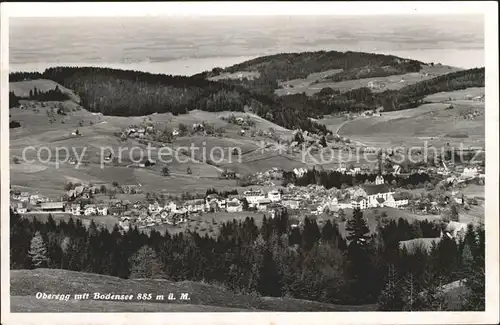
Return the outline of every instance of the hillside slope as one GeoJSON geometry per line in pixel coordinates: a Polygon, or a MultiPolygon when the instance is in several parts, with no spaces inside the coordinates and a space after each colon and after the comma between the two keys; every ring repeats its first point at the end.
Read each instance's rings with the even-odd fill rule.
{"type": "Polygon", "coordinates": [[[124,116],[140,116],[158,113],[184,114],[192,110],[199,110],[212,112],[229,111],[250,111],[276,124],[288,129],[295,129],[299,128],[316,133],[321,132],[326,132],[326,127],[310,121],[308,112],[290,109],[275,99],[272,93],[268,94],[260,94],[239,85],[231,85],[220,82],[211,81],[198,77],[173,76],[161,74],[153,74],[136,71],[91,67],[56,67],[45,70],[42,74],[24,73],[10,74],[11,82],[21,80],[50,79],[74,91],[81,99],[81,105],[86,109],[92,112],[99,112],[105,115],[124,116]]]}
{"type": "Polygon", "coordinates": [[[484,102],[465,99],[469,94],[479,95],[484,93],[484,88],[467,88],[460,91],[434,93],[436,94],[424,97],[424,104],[412,109],[394,111],[385,113],[380,116],[367,117],[362,116],[350,121],[345,121],[338,130],[340,135],[345,136],[369,146],[379,147],[404,145],[409,147],[413,145],[418,146],[424,145],[424,140],[430,145],[438,147],[449,145],[459,148],[461,143],[465,146],[484,146],[485,136],[485,107],[484,102]]]}
{"type": "Polygon", "coordinates": [[[74,93],[74,92],[52,80],[44,79],[38,79],[34,80],[27,80],[12,82],[9,83],[9,91],[13,91],[16,96],[21,97],[28,97],[31,91],[36,88],[40,91],[45,92],[52,90],[54,90],[57,86],[61,92],[67,95],[70,99],[76,103],[80,103],[80,97],[74,93]]]}
{"type": "Polygon", "coordinates": [[[374,77],[415,72],[420,70],[422,62],[400,58],[395,56],[360,52],[316,51],[317,52],[283,53],[261,57],[234,65],[225,69],[217,69],[201,75],[211,79],[222,73],[255,72],[253,78],[229,79],[225,80],[232,84],[239,84],[261,93],[271,93],[277,88],[280,82],[300,78],[306,78],[311,74],[336,69],[342,69],[342,71],[336,71],[328,76],[338,81],[370,77],[374,77]]]}
{"type": "Polygon", "coordinates": [[[297,311],[364,311],[375,310],[375,305],[351,306],[335,305],[288,298],[269,298],[250,295],[235,294],[217,286],[187,281],[177,282],[148,279],[129,280],[108,276],[86,273],[55,269],[37,269],[33,270],[11,270],[11,307],[13,311],[123,311],[241,311],[248,310],[297,311]],[[137,300],[126,302],[92,301],[93,300],[79,301],[72,299],[66,302],[60,301],[37,300],[32,297],[38,292],[70,294],[92,293],[96,292],[103,293],[125,294],[152,293],[152,296],[173,294],[178,298],[174,302],[166,300],[140,304],[137,300]],[[181,301],[179,298],[181,293],[189,293],[189,300],[181,301]]]}

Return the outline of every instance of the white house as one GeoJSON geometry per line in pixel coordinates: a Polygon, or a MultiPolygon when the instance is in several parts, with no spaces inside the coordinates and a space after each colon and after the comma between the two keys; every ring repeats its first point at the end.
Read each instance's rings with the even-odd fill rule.
{"type": "Polygon", "coordinates": [[[237,212],[241,212],[243,211],[243,207],[241,201],[235,198],[236,199],[231,200],[226,203],[226,211],[232,213],[237,212]]]}
{"type": "Polygon", "coordinates": [[[376,178],[375,183],[376,185],[380,185],[385,183],[383,176],[379,175],[376,178]]]}
{"type": "Polygon", "coordinates": [[[203,199],[196,199],[198,200],[193,200],[187,201],[185,204],[186,209],[187,207],[188,212],[194,213],[197,212],[205,212],[206,209],[205,202],[203,199]]]}
{"type": "Polygon", "coordinates": [[[362,210],[368,208],[368,201],[366,198],[362,197],[359,197],[351,201],[351,207],[354,208],[358,208],[362,210]]]}
{"type": "Polygon", "coordinates": [[[205,197],[205,203],[207,212],[208,211],[216,210],[221,208],[221,200],[219,196],[215,194],[210,194],[205,197]]]}
{"type": "Polygon", "coordinates": [[[388,199],[386,201],[385,199],[384,205],[390,207],[395,208],[399,208],[403,206],[408,205],[409,201],[408,199],[403,197],[403,196],[396,194],[394,195],[390,195],[388,199]]]}
{"type": "Polygon", "coordinates": [[[180,135],[180,131],[178,129],[174,129],[172,133],[172,136],[176,136],[180,135]]]}
{"type": "Polygon", "coordinates": [[[161,211],[162,209],[158,202],[153,202],[155,203],[149,204],[148,209],[149,212],[153,213],[157,213],[161,211]]]}
{"type": "Polygon", "coordinates": [[[378,184],[374,185],[363,185],[363,189],[366,194],[367,195],[362,195],[368,199],[368,205],[371,207],[375,207],[380,206],[381,202],[380,201],[382,200],[376,200],[381,197],[384,201],[388,200],[390,196],[391,196],[395,193],[393,192],[392,192],[387,184],[378,184]]]}
{"type": "Polygon", "coordinates": [[[271,203],[271,200],[270,200],[266,198],[262,198],[262,199],[257,200],[256,205],[257,210],[262,211],[266,211],[268,207],[271,203]]]}
{"type": "Polygon", "coordinates": [[[446,227],[443,235],[445,235],[449,237],[449,238],[453,238],[457,240],[462,239],[465,235],[467,231],[467,224],[458,222],[450,221],[446,227]]]}
{"type": "Polygon", "coordinates": [[[263,191],[259,190],[254,191],[252,190],[248,190],[250,191],[245,191],[243,194],[248,203],[253,206],[257,205],[260,200],[262,200],[266,199],[266,197],[263,191]]]}
{"type": "Polygon", "coordinates": [[[350,203],[346,202],[339,202],[338,205],[339,209],[351,209],[353,208],[353,204],[349,202],[350,203]]]}
{"type": "Polygon", "coordinates": [[[273,202],[277,202],[281,201],[281,193],[277,190],[273,190],[269,192],[268,193],[268,198],[273,202]]]}
{"type": "Polygon", "coordinates": [[[97,214],[100,215],[104,216],[108,214],[108,209],[106,205],[100,205],[96,207],[97,214]]]}
{"type": "Polygon", "coordinates": [[[462,173],[462,177],[474,177],[478,175],[478,171],[476,167],[465,167],[462,173]]]}
{"type": "Polygon", "coordinates": [[[284,198],[281,203],[282,203],[283,207],[284,205],[285,207],[293,210],[301,208],[300,207],[300,200],[292,198],[284,198]]]}
{"type": "Polygon", "coordinates": [[[170,202],[164,206],[164,210],[165,209],[169,211],[173,211],[173,212],[177,211],[177,205],[174,201],[170,202]]]}
{"type": "Polygon", "coordinates": [[[119,225],[123,230],[128,231],[128,230],[130,226],[130,219],[127,217],[122,217],[119,222],[119,225]]]}
{"type": "Polygon", "coordinates": [[[22,213],[26,213],[27,212],[27,208],[25,203],[19,202],[21,203],[17,203],[16,212],[20,214],[22,213]]]}
{"type": "Polygon", "coordinates": [[[85,206],[84,215],[87,216],[96,214],[96,209],[95,205],[87,205],[85,206]]]}
{"type": "Polygon", "coordinates": [[[307,171],[307,169],[303,168],[298,168],[300,169],[295,168],[293,171],[296,176],[296,177],[300,177],[304,176],[304,175],[307,171]]]}
{"type": "Polygon", "coordinates": [[[70,209],[71,214],[74,215],[81,215],[81,208],[80,204],[71,204],[70,209]]]}

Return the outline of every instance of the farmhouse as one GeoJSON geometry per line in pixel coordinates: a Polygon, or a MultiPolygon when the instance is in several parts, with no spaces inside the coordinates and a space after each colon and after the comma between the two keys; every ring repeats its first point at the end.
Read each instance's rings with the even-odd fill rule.
{"type": "Polygon", "coordinates": [[[194,200],[186,201],[184,206],[185,206],[188,212],[193,213],[205,212],[206,211],[206,207],[205,202],[203,199],[198,199],[194,200]]]}
{"type": "Polygon", "coordinates": [[[463,177],[469,178],[473,177],[476,177],[478,174],[478,169],[475,167],[465,167],[461,175],[463,177]]]}
{"type": "Polygon", "coordinates": [[[385,87],[385,83],[382,82],[378,80],[374,80],[376,81],[371,81],[368,83],[368,87],[373,90],[374,89],[381,89],[385,87]]]}
{"type": "Polygon", "coordinates": [[[368,208],[368,201],[366,198],[362,197],[357,197],[356,199],[352,200],[351,204],[352,206],[352,208],[366,209],[368,208]]]}
{"type": "Polygon", "coordinates": [[[95,205],[91,204],[85,206],[84,213],[85,216],[93,215],[97,214],[97,210],[95,205]]]}
{"type": "Polygon", "coordinates": [[[128,207],[126,203],[122,202],[117,202],[115,203],[109,207],[108,212],[113,215],[118,215],[124,213],[127,209],[128,207]]]}
{"type": "Polygon", "coordinates": [[[282,204],[284,206],[290,209],[291,209],[295,210],[300,208],[300,205],[301,201],[295,198],[289,197],[283,197],[282,204]]]}
{"type": "Polygon", "coordinates": [[[149,212],[153,213],[157,213],[161,211],[162,209],[158,202],[153,202],[155,203],[149,204],[148,209],[149,212]]]}
{"type": "Polygon", "coordinates": [[[18,213],[20,214],[22,213],[26,213],[27,211],[27,207],[26,203],[22,202],[18,202],[15,206],[14,210],[18,213]]]}
{"type": "Polygon", "coordinates": [[[226,169],[221,174],[221,178],[232,179],[236,179],[237,177],[237,173],[234,171],[226,169]]]}
{"type": "Polygon", "coordinates": [[[130,226],[130,218],[126,217],[122,217],[119,222],[119,225],[123,230],[128,231],[128,230],[130,226]]]}
{"type": "Polygon", "coordinates": [[[380,202],[376,198],[380,198],[384,199],[384,201],[394,194],[394,192],[392,192],[387,184],[379,184],[374,185],[368,184],[370,185],[363,185],[363,189],[367,195],[363,195],[368,199],[368,205],[373,206],[379,206],[380,202]]]}
{"type": "Polygon", "coordinates": [[[104,216],[108,214],[108,207],[106,205],[102,204],[101,204],[96,207],[96,212],[99,216],[100,215],[104,216]]]}
{"type": "Polygon", "coordinates": [[[442,231],[442,236],[446,236],[450,238],[451,239],[457,239],[455,240],[463,239],[466,233],[467,229],[467,224],[453,221],[450,221],[447,225],[444,231],[443,233],[442,231]]]}
{"type": "Polygon", "coordinates": [[[268,198],[273,202],[277,202],[281,201],[281,193],[277,190],[273,190],[269,192],[268,193],[268,198]]]}
{"type": "Polygon", "coordinates": [[[249,204],[250,205],[255,205],[257,204],[259,200],[265,200],[266,198],[264,192],[260,190],[255,190],[257,191],[248,190],[250,191],[246,191],[243,193],[245,198],[249,204]]]}
{"type": "Polygon", "coordinates": [[[257,210],[261,211],[265,211],[267,210],[269,205],[271,204],[271,200],[270,200],[266,198],[262,198],[257,200],[256,205],[257,210]]]}
{"type": "Polygon", "coordinates": [[[237,199],[233,199],[233,200],[228,201],[226,205],[226,211],[229,212],[239,212],[243,211],[243,207],[241,201],[237,199]]]}
{"type": "Polygon", "coordinates": [[[72,204],[67,206],[67,211],[68,211],[73,215],[80,215],[81,213],[81,208],[80,204],[72,204]]]}
{"type": "Polygon", "coordinates": [[[401,195],[399,194],[393,194],[395,195],[390,195],[388,199],[384,201],[384,206],[386,206],[394,208],[399,208],[401,207],[409,204],[409,200],[401,195]]]}
{"type": "Polygon", "coordinates": [[[62,202],[45,202],[41,204],[41,207],[42,211],[47,212],[63,212],[64,207],[64,203],[62,202]]]}

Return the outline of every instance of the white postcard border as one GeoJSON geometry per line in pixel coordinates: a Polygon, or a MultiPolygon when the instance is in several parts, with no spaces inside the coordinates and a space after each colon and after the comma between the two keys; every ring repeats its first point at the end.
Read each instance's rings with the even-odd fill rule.
{"type": "Polygon", "coordinates": [[[325,2],[296,2],[292,3],[276,2],[248,3],[144,3],[1,3],[1,190],[1,270],[2,324],[133,324],[137,323],[160,324],[320,324],[393,324],[458,324],[497,323],[499,319],[499,260],[498,165],[499,100],[498,89],[498,2],[463,1],[459,2],[325,2]],[[486,86],[486,196],[485,211],[486,245],[486,312],[316,312],[298,313],[265,312],[247,313],[99,313],[10,313],[9,256],[9,168],[8,89],[8,17],[35,16],[114,16],[149,16],[161,14],[180,15],[200,14],[217,15],[251,14],[258,15],[270,14],[349,15],[378,14],[485,14],[486,86]]]}

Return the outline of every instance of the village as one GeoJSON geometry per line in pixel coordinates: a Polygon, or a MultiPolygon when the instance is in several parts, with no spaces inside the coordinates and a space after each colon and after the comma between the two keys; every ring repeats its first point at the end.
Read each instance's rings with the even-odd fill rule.
{"type": "MultiPolygon", "coordinates": [[[[479,204],[477,197],[466,197],[460,189],[470,183],[484,184],[484,168],[476,166],[449,166],[444,163],[442,168],[429,167],[418,171],[430,173],[441,180],[436,188],[442,189],[438,194],[428,191],[419,195],[407,190],[388,183],[382,174],[378,174],[375,181],[349,187],[327,189],[323,186],[312,184],[305,186],[297,186],[291,183],[284,186],[275,183],[283,178],[284,170],[275,167],[267,171],[254,174],[254,182],[239,195],[236,190],[231,193],[213,193],[188,197],[153,198],[148,194],[145,199],[140,185],[123,185],[113,184],[115,191],[133,196],[136,195],[142,198],[135,201],[116,199],[111,196],[106,200],[102,200],[106,192],[111,192],[103,185],[79,185],[68,186],[66,194],[57,202],[40,194],[11,190],[11,208],[19,214],[50,214],[65,213],[76,217],[111,216],[116,218],[116,223],[125,231],[135,226],[139,229],[150,228],[165,224],[173,227],[181,225],[193,217],[210,214],[210,218],[217,218],[217,213],[222,211],[226,213],[257,212],[273,218],[280,211],[286,209],[290,215],[298,216],[297,226],[305,216],[316,217],[326,216],[345,220],[345,211],[357,208],[361,210],[383,208],[406,210],[414,214],[429,215],[441,215],[451,203],[467,207],[479,204]]],[[[354,175],[367,172],[363,168],[350,166],[353,168],[339,167],[333,171],[349,175],[354,175]]],[[[295,168],[292,172],[297,177],[303,177],[309,170],[305,168],[295,168]]],[[[401,175],[399,165],[392,165],[392,175],[401,175]]]]}

